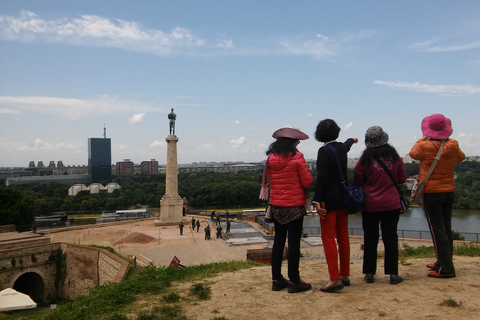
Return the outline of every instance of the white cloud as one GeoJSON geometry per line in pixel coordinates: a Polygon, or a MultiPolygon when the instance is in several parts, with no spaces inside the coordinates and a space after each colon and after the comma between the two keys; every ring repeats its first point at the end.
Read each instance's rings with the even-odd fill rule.
{"type": "MultiPolygon", "coordinates": [[[[198,37],[189,30],[181,27],[168,31],[149,29],[134,21],[103,17],[95,15],[83,15],[75,18],[69,17],[49,20],[43,19],[33,12],[22,10],[19,16],[0,16],[0,38],[9,41],[58,43],[79,46],[88,46],[114,48],[163,56],[175,54],[191,54],[195,51],[209,55],[213,54],[201,50],[236,49],[227,51],[231,54],[250,55],[282,55],[311,56],[317,59],[321,59],[337,55],[341,48],[348,45],[371,37],[376,34],[374,31],[368,30],[341,35],[337,37],[328,37],[319,33],[311,39],[285,39],[275,42],[274,47],[256,47],[250,45],[240,48],[230,39],[222,40],[217,42],[209,41],[213,44],[207,47],[207,40],[198,37]]],[[[269,41],[260,40],[261,46],[269,41]]],[[[222,50],[218,53],[225,54],[226,50],[222,50]]]]}
{"type": "Polygon", "coordinates": [[[56,20],[45,20],[37,17],[35,13],[27,11],[22,11],[19,17],[5,16],[0,16],[0,38],[12,41],[45,41],[55,43],[69,43],[73,45],[88,46],[111,47],[162,55],[194,47],[200,47],[205,44],[205,40],[195,37],[189,30],[182,28],[177,28],[169,32],[148,29],[135,22],[118,19],[109,19],[94,15],[83,15],[79,18],[68,18],[56,20]]]}
{"type": "Polygon", "coordinates": [[[372,30],[365,30],[354,33],[349,33],[339,36],[336,38],[330,38],[320,34],[316,35],[315,39],[311,40],[297,40],[285,39],[280,41],[280,45],[290,54],[299,55],[307,55],[319,59],[325,58],[338,55],[338,53],[342,47],[374,37],[377,33],[372,30]]]}
{"type": "Polygon", "coordinates": [[[238,137],[240,138],[230,140],[229,143],[230,144],[232,148],[238,148],[246,142],[246,140],[245,136],[238,137]]]}
{"type": "Polygon", "coordinates": [[[348,130],[353,126],[353,122],[351,122],[349,123],[342,128],[342,130],[346,130],[344,131],[348,130]]]}
{"type": "Polygon", "coordinates": [[[38,138],[31,143],[24,145],[20,146],[19,149],[21,151],[37,151],[35,152],[44,151],[52,152],[59,151],[70,151],[79,150],[84,151],[84,146],[79,143],[75,144],[69,143],[59,143],[55,144],[43,141],[42,139],[38,138]]]}
{"type": "Polygon", "coordinates": [[[316,37],[317,38],[324,40],[329,40],[329,38],[325,36],[324,36],[321,34],[317,34],[316,37]]]}
{"type": "Polygon", "coordinates": [[[144,118],[146,114],[145,113],[142,113],[138,114],[134,114],[128,121],[131,123],[138,123],[143,122],[143,118],[144,118]]]}
{"type": "Polygon", "coordinates": [[[329,43],[323,39],[312,41],[311,40],[302,42],[295,41],[295,40],[286,39],[281,41],[280,40],[280,45],[289,53],[295,55],[308,55],[312,56],[316,58],[322,58],[335,55],[334,50],[334,46],[329,43]]]}
{"type": "Polygon", "coordinates": [[[225,40],[217,44],[219,46],[217,47],[231,49],[235,47],[233,43],[233,40],[225,40]]]}
{"type": "Polygon", "coordinates": [[[422,84],[418,82],[392,82],[382,81],[376,80],[378,81],[374,81],[375,84],[384,85],[391,88],[396,89],[410,90],[420,92],[432,93],[453,94],[473,94],[480,93],[480,87],[476,87],[472,85],[467,84],[463,85],[438,85],[422,84]]]}
{"type": "Polygon", "coordinates": [[[418,51],[425,52],[443,52],[462,51],[480,48],[480,41],[475,41],[458,44],[441,44],[437,45],[437,44],[447,40],[440,37],[436,37],[422,42],[418,42],[411,45],[411,48],[418,51]]]}
{"type": "Polygon", "coordinates": [[[166,142],[161,141],[157,140],[156,140],[150,144],[150,148],[158,148],[166,146],[166,142]]]}
{"type": "Polygon", "coordinates": [[[235,124],[240,125],[242,124],[239,120],[235,120],[235,124]]]}
{"type": "Polygon", "coordinates": [[[0,107],[0,114],[19,114],[22,113],[18,110],[15,110],[13,109],[0,107]]]}
{"type": "Polygon", "coordinates": [[[138,103],[133,103],[112,98],[108,96],[103,96],[97,99],[87,100],[72,98],[46,97],[40,96],[17,97],[9,96],[0,96],[0,104],[5,105],[4,109],[10,110],[9,113],[16,113],[33,112],[41,114],[46,114],[58,116],[70,119],[74,119],[86,118],[93,115],[128,113],[142,111],[154,111],[148,106],[138,105],[138,103]]]}

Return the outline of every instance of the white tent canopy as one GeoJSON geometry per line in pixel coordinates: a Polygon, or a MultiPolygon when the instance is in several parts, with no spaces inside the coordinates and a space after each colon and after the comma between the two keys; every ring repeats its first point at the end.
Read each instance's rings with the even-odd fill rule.
{"type": "Polygon", "coordinates": [[[0,311],[7,311],[27,309],[35,308],[37,305],[29,296],[23,293],[17,291],[11,288],[8,288],[0,291],[0,311]]]}

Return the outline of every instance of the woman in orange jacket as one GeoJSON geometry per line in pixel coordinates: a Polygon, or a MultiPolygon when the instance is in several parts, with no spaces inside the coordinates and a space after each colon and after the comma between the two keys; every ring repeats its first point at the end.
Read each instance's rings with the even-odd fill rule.
{"type": "Polygon", "coordinates": [[[423,138],[419,139],[412,148],[409,154],[413,159],[420,161],[420,170],[418,178],[419,183],[423,180],[434,160],[442,142],[445,141],[444,147],[439,160],[429,179],[426,184],[422,202],[431,233],[437,259],[435,263],[425,265],[432,270],[427,276],[439,278],[451,278],[456,276],[453,261],[453,238],[451,226],[451,221],[454,198],[455,185],[454,172],[456,163],[460,163],[465,159],[465,155],[461,150],[456,140],[449,138],[453,131],[450,120],[441,114],[434,114],[423,119],[422,126],[423,138]]]}

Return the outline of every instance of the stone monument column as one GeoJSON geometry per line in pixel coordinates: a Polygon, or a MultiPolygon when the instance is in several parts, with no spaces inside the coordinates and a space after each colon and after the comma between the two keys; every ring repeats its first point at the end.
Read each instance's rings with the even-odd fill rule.
{"type": "Polygon", "coordinates": [[[168,224],[178,224],[182,221],[183,215],[183,200],[178,193],[178,174],[177,151],[177,147],[178,137],[170,135],[166,138],[167,144],[167,152],[166,175],[166,190],[164,195],[160,202],[160,216],[159,223],[163,225],[168,224]]]}
{"type": "Polygon", "coordinates": [[[177,149],[177,143],[179,139],[172,133],[172,126],[174,132],[175,116],[172,120],[173,108],[171,114],[169,114],[170,124],[170,135],[166,137],[167,145],[166,179],[166,188],[164,197],[160,201],[160,217],[158,221],[158,225],[178,224],[183,220],[183,200],[178,193],[178,172],[177,149]]]}

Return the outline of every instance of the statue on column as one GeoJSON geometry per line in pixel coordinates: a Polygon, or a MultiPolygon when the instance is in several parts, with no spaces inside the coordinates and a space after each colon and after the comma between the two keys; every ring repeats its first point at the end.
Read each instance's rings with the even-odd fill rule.
{"type": "Polygon", "coordinates": [[[176,113],[175,115],[174,110],[172,107],[171,111],[172,112],[168,114],[169,124],[170,131],[170,135],[175,135],[175,127],[176,113]]]}

